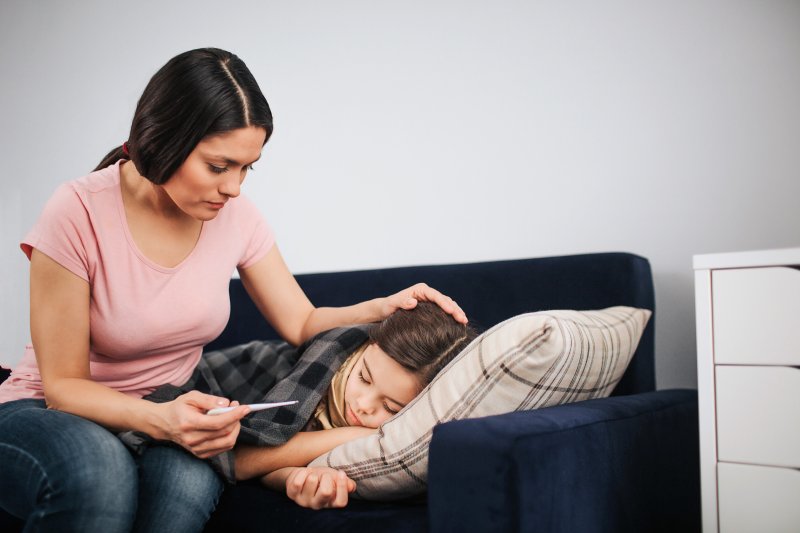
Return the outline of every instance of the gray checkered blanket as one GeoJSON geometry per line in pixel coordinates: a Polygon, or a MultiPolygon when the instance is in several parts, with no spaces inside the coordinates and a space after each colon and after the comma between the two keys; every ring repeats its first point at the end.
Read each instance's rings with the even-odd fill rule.
{"type": "MultiPolygon", "coordinates": [[[[238,401],[243,404],[298,400],[297,404],[252,413],[243,419],[237,443],[264,446],[281,445],[305,426],[328,388],[334,374],[348,356],[367,340],[370,324],[352,327],[338,328],[317,335],[296,349],[283,341],[256,341],[216,351],[204,353],[189,381],[180,387],[169,385],[161,386],[144,399],[160,403],[170,401],[192,389],[238,401]]],[[[153,445],[172,445],[153,439],[145,433],[128,431],[118,434],[119,438],[133,451],[140,454],[153,445]]],[[[230,451],[208,459],[213,468],[229,483],[235,483],[234,456],[230,451]]]]}

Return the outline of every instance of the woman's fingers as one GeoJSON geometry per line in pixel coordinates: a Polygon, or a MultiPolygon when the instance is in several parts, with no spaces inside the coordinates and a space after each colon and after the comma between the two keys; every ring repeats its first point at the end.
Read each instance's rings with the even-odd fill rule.
{"type": "Polygon", "coordinates": [[[453,299],[445,295],[424,283],[419,283],[387,298],[389,308],[386,316],[398,309],[412,309],[416,306],[418,301],[428,301],[436,304],[449,314],[453,316],[455,320],[461,323],[466,324],[468,320],[464,312],[453,299]]]}
{"type": "Polygon", "coordinates": [[[234,445],[240,429],[240,419],[249,413],[249,407],[230,402],[226,399],[193,391],[180,396],[175,400],[163,405],[168,413],[168,438],[185,448],[195,455],[202,458],[210,457],[231,449],[234,445]],[[236,407],[231,411],[216,415],[207,414],[208,410],[217,407],[226,407],[228,406],[236,407]]]}
{"type": "Polygon", "coordinates": [[[238,402],[231,402],[227,399],[205,394],[196,391],[192,391],[176,398],[172,403],[178,411],[177,415],[181,423],[181,429],[187,430],[196,429],[210,431],[223,430],[237,423],[241,418],[249,413],[249,407],[238,405],[238,402]],[[224,413],[212,415],[207,414],[210,410],[219,407],[236,407],[232,410],[224,413]]]}
{"type": "Polygon", "coordinates": [[[413,297],[419,300],[424,300],[434,302],[451,315],[459,322],[463,323],[467,323],[467,319],[466,315],[463,311],[453,299],[443,294],[439,291],[425,284],[418,284],[413,287],[413,297]]]}
{"type": "Polygon", "coordinates": [[[212,457],[232,449],[235,445],[241,427],[237,424],[235,428],[228,433],[214,437],[209,435],[199,443],[191,450],[196,456],[204,459],[212,457]]]}

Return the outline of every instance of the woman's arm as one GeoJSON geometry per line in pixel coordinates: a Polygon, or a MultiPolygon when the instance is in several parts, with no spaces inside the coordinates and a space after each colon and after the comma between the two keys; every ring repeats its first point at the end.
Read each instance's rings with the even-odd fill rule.
{"type": "Polygon", "coordinates": [[[299,432],[282,445],[273,447],[237,446],[235,450],[235,465],[236,477],[239,481],[270,473],[285,467],[303,467],[319,456],[346,442],[375,433],[375,429],[363,427],[352,426],[311,432],[299,432]]]}
{"type": "Polygon", "coordinates": [[[453,300],[421,282],[388,297],[377,298],[346,307],[314,307],[300,287],[286,265],[276,244],[263,258],[248,268],[239,270],[244,287],[263,315],[282,337],[292,344],[298,345],[315,334],[335,327],[380,321],[399,309],[411,309],[421,300],[434,302],[460,322],[467,323],[467,317],[453,300]]]}
{"type": "Polygon", "coordinates": [[[203,414],[210,408],[228,404],[227,400],[195,392],[183,396],[172,402],[158,404],[131,397],[93,381],[90,374],[89,359],[89,345],[90,329],[89,320],[90,284],[34,248],[31,256],[30,279],[31,335],[48,407],[80,416],[112,429],[142,431],[158,439],[175,441],[200,457],[211,456],[231,448],[239,431],[239,419],[249,411],[246,407],[218,416],[210,416],[203,414]]]}

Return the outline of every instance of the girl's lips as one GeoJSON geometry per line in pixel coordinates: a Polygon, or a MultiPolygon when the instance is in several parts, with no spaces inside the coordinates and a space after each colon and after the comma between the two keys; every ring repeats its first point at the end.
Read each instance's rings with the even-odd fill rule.
{"type": "Polygon", "coordinates": [[[350,424],[352,425],[363,426],[363,424],[361,421],[350,408],[351,407],[347,406],[346,411],[348,418],[349,418],[356,423],[354,424],[350,424]]]}

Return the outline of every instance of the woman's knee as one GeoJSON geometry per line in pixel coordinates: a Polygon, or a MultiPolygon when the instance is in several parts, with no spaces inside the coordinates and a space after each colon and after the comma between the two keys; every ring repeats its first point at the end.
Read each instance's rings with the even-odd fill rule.
{"type": "Polygon", "coordinates": [[[67,490],[93,494],[96,500],[118,500],[117,504],[127,501],[135,502],[138,491],[138,480],[136,464],[130,453],[116,436],[99,426],[94,425],[81,438],[70,443],[65,451],[70,473],[69,479],[64,482],[67,490]]]}
{"type": "Polygon", "coordinates": [[[8,492],[3,498],[11,512],[45,528],[53,520],[86,526],[95,525],[116,529],[115,524],[131,524],[136,511],[138,487],[136,466],[129,452],[114,435],[99,425],[77,416],[20,403],[19,407],[3,408],[2,435],[0,439],[0,457],[11,474],[4,482],[4,492],[8,492]]]}
{"type": "Polygon", "coordinates": [[[148,450],[139,460],[140,480],[143,492],[151,492],[145,490],[147,485],[155,492],[163,491],[167,494],[183,498],[204,500],[209,498],[216,499],[223,486],[222,481],[206,461],[200,460],[184,450],[172,447],[162,446],[156,446],[148,450]]]}
{"type": "Polygon", "coordinates": [[[206,461],[200,460],[183,450],[171,447],[152,447],[139,460],[140,482],[139,507],[136,530],[149,531],[197,531],[201,529],[215,507],[223,488],[223,482],[206,461]]]}
{"type": "Polygon", "coordinates": [[[79,417],[75,417],[69,431],[60,432],[55,436],[58,443],[53,446],[59,450],[52,452],[59,455],[50,459],[52,465],[48,473],[49,498],[64,498],[68,506],[75,509],[85,509],[89,512],[99,509],[116,509],[123,515],[135,515],[138,481],[136,465],[130,453],[116,436],[101,426],[79,417]]]}
{"type": "Polygon", "coordinates": [[[12,468],[20,461],[24,470],[40,478],[40,484],[53,490],[69,490],[69,486],[75,486],[76,490],[95,490],[101,493],[104,486],[113,486],[119,489],[126,485],[131,485],[128,491],[136,491],[136,466],[130,454],[116,436],[104,428],[83,418],[66,413],[46,409],[43,402],[21,401],[15,406],[3,406],[0,441],[3,451],[0,455],[4,458],[4,467],[12,468]]]}

